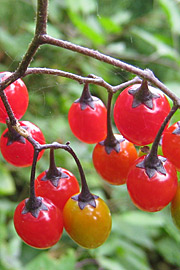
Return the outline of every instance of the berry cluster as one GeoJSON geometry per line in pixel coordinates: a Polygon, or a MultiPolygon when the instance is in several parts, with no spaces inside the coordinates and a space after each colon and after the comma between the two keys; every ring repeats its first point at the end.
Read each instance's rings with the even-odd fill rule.
{"type": "MultiPolygon", "coordinates": [[[[100,99],[91,95],[88,83],[85,84],[80,98],[73,103],[69,111],[68,119],[71,130],[76,137],[83,142],[95,145],[92,156],[93,164],[98,174],[108,183],[114,185],[126,184],[128,192],[133,203],[141,210],[152,212],[159,211],[172,202],[171,213],[176,225],[180,228],[180,191],[178,187],[177,170],[180,170],[180,147],[180,122],[176,123],[168,128],[169,121],[179,106],[170,107],[167,97],[159,90],[149,85],[144,79],[141,83],[132,85],[123,90],[119,95],[114,106],[114,119],[116,126],[120,133],[115,135],[112,130],[112,123],[111,110],[113,93],[109,91],[107,108],[100,99]],[[138,154],[138,148],[153,143],[152,147],[147,155],[138,154]],[[157,151],[161,140],[163,156],[158,156],[157,151]]],[[[64,145],[59,143],[45,144],[45,139],[43,134],[37,126],[27,121],[17,121],[25,114],[28,104],[28,91],[22,80],[18,79],[4,90],[1,94],[2,104],[0,114],[0,121],[7,124],[7,128],[3,133],[0,140],[0,150],[6,161],[18,167],[32,166],[30,181],[30,196],[18,204],[14,214],[14,225],[17,232],[24,242],[35,248],[48,248],[54,245],[60,240],[64,228],[71,238],[83,248],[96,248],[105,242],[111,230],[111,216],[109,208],[103,200],[90,192],[85,177],[81,164],[68,142],[64,145]],[[68,170],[55,165],[54,150],[59,148],[69,152],[73,157],[78,167],[81,179],[81,192],[77,178],[68,170]],[[36,165],[46,149],[50,149],[50,163],[48,169],[35,178],[36,165]],[[18,94],[22,104],[17,102],[18,94]]],[[[1,74],[1,80],[6,79],[10,74],[5,72],[1,74]]]]}
{"type": "MultiPolygon", "coordinates": [[[[51,247],[57,243],[60,239],[64,228],[74,241],[83,247],[88,248],[95,248],[103,244],[110,232],[111,228],[111,216],[109,208],[104,201],[97,196],[90,193],[81,164],[68,142],[65,146],[55,143],[49,145],[45,144],[45,139],[43,134],[37,126],[27,121],[18,121],[24,114],[28,105],[28,92],[24,82],[20,79],[13,83],[2,92],[1,96],[2,108],[0,117],[2,123],[7,123],[7,128],[3,133],[0,140],[0,150],[5,160],[15,166],[22,167],[32,166],[30,184],[30,196],[18,204],[14,214],[14,225],[17,233],[25,243],[33,247],[42,249],[51,247]],[[80,172],[82,187],[81,193],[77,179],[71,172],[64,168],[56,167],[54,156],[54,149],[61,148],[66,150],[74,157],[80,172]],[[50,148],[50,162],[49,169],[43,172],[35,179],[36,162],[42,157],[44,150],[50,148]],[[17,97],[23,102],[18,107],[17,97]],[[13,120],[16,123],[12,124],[13,120]]],[[[1,77],[1,81],[9,76],[10,73],[4,72],[1,77]]],[[[105,117],[106,113],[106,107],[99,102],[104,111],[101,118],[105,117]]],[[[97,119],[97,124],[101,127],[101,119],[97,119]]],[[[99,137],[100,140],[106,136],[104,134],[99,137]]],[[[106,120],[104,124],[106,127],[106,120]]]]}
{"type": "MultiPolygon", "coordinates": [[[[24,167],[31,166],[33,159],[33,154],[34,150],[32,144],[28,141],[22,136],[14,129],[9,121],[8,115],[5,107],[2,100],[6,99],[15,117],[18,121],[24,115],[28,107],[29,98],[28,91],[24,83],[21,79],[19,79],[13,83],[4,90],[4,93],[1,93],[0,106],[0,123],[7,123],[7,127],[1,136],[0,141],[0,146],[1,152],[5,160],[15,166],[24,167]]],[[[43,134],[41,130],[34,124],[28,121],[20,121],[19,124],[32,138],[41,144],[45,143],[45,139],[43,134]]],[[[4,81],[12,73],[8,72],[2,72],[0,75],[0,81],[4,81]]],[[[38,160],[43,156],[43,150],[39,155],[38,160]]]]}
{"type": "Polygon", "coordinates": [[[178,108],[177,106],[170,107],[169,101],[163,93],[155,87],[149,86],[147,81],[143,80],[140,84],[133,84],[122,91],[119,95],[114,106],[114,120],[117,128],[121,134],[113,134],[111,124],[111,100],[114,93],[109,93],[107,115],[102,116],[107,120],[107,130],[104,124],[101,125],[102,130],[104,127],[104,133],[100,130],[100,126],[95,126],[105,108],[99,106],[100,101],[84,94],[85,88],[82,97],[71,106],[76,106],[78,112],[77,115],[72,113],[72,108],[69,112],[69,123],[72,131],[76,137],[87,143],[92,141],[96,143],[92,156],[93,163],[96,170],[100,175],[104,181],[114,185],[121,185],[126,183],[128,192],[135,206],[142,210],[152,212],[159,211],[172,202],[172,215],[176,225],[180,228],[180,202],[177,173],[180,169],[180,123],[178,122],[167,128],[172,116],[178,108]],[[149,148],[147,145],[152,144],[151,151],[147,154],[137,153],[138,148],[149,148]],[[160,143],[162,144],[163,157],[157,154],[160,143]],[[86,132],[87,138],[82,138],[80,134],[86,132]],[[84,118],[86,118],[86,123],[84,126],[84,118]],[[106,130],[106,138],[103,137],[106,130]],[[101,135],[102,141],[98,141],[101,135]],[[76,125],[71,124],[74,121],[76,125]]]}

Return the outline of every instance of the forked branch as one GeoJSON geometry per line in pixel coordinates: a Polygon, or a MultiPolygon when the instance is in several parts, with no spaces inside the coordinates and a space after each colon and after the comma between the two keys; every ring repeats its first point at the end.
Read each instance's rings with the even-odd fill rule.
{"type": "MultiPolygon", "coordinates": [[[[154,76],[153,72],[147,69],[143,70],[132,65],[128,64],[113,57],[104,54],[98,51],[74,44],[68,41],[66,41],[52,37],[46,33],[48,14],[48,0],[38,0],[36,22],[36,28],[34,37],[27,50],[23,58],[16,71],[12,73],[12,75],[4,81],[0,83],[0,91],[4,90],[6,87],[19,78],[21,78],[30,74],[52,74],[58,76],[66,77],[79,82],[80,83],[91,83],[99,85],[105,88],[109,91],[115,92],[129,85],[129,82],[117,86],[113,86],[108,83],[101,78],[94,75],[92,78],[86,77],[82,77],[78,75],[66,72],[59,70],[54,70],[38,68],[34,69],[28,69],[31,62],[39,47],[45,44],[56,46],[79,53],[84,55],[90,57],[117,67],[121,69],[136,75],[140,78],[146,79],[151,83],[163,91],[176,104],[180,107],[180,99],[176,95],[154,76]]],[[[130,83],[137,83],[138,79],[137,78],[130,83]]]]}

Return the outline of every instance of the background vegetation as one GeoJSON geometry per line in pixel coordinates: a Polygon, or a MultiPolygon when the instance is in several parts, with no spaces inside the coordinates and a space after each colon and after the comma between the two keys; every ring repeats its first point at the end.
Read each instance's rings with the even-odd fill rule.
{"type": "MultiPolygon", "coordinates": [[[[6,163],[0,155],[0,270],[30,270],[34,269],[45,270],[77,269],[88,270],[102,269],[107,270],[171,270],[180,269],[180,233],[173,224],[169,212],[169,207],[158,213],[147,213],[140,211],[134,207],[129,198],[125,186],[115,187],[105,184],[96,173],[91,160],[93,145],[86,145],[78,141],[72,134],[69,128],[67,120],[68,109],[73,101],[78,98],[83,88],[76,82],[64,78],[49,76],[32,75],[24,78],[29,91],[30,99],[29,108],[23,119],[31,121],[40,127],[44,133],[47,142],[58,141],[63,143],[69,140],[82,162],[91,190],[106,200],[112,212],[113,224],[111,235],[104,245],[95,250],[86,250],[77,246],[65,233],[59,243],[54,247],[46,251],[33,249],[22,242],[15,232],[12,220],[14,210],[18,202],[28,196],[28,184],[30,173],[30,168],[16,168],[6,163]]],[[[48,32],[53,36],[95,49],[118,58],[141,68],[148,68],[178,95],[180,80],[179,74],[180,70],[180,0],[135,0],[75,0],[50,0],[49,11],[48,32]]],[[[0,71],[14,71],[26,50],[33,36],[35,24],[36,0],[1,0],[0,17],[0,71]]],[[[129,80],[132,75],[111,66],[72,52],[49,46],[43,46],[38,52],[31,66],[55,68],[86,76],[91,73],[102,77],[108,82],[114,85],[129,80]]],[[[57,150],[56,155],[57,165],[67,168],[79,178],[78,172],[74,162],[70,156],[62,150],[57,150]]],[[[93,94],[99,96],[106,104],[107,98],[106,89],[91,85],[90,88],[93,94]]],[[[37,175],[48,167],[48,151],[46,151],[42,159],[38,162],[37,175]]],[[[178,111],[172,121],[180,120],[180,114],[178,111]]],[[[0,124],[0,133],[5,129],[5,125],[0,124]]]]}

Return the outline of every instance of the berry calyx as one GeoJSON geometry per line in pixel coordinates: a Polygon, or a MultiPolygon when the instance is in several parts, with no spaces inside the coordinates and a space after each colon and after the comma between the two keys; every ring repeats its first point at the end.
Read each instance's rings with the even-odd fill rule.
{"type": "Polygon", "coordinates": [[[143,156],[137,159],[130,169],[127,178],[127,188],[130,196],[134,204],[140,209],[144,211],[153,212],[160,211],[170,203],[174,196],[176,192],[178,183],[177,174],[176,170],[172,163],[167,160],[163,161],[163,168],[166,173],[162,172],[156,168],[148,168],[148,171],[142,167],[138,166],[138,164],[142,164],[147,156],[143,156]],[[150,178],[149,175],[149,169],[150,171],[150,178]]]}
{"type": "Polygon", "coordinates": [[[116,139],[119,143],[118,142],[119,148],[118,152],[114,149],[109,152],[106,147],[108,147],[99,142],[94,148],[92,157],[93,159],[93,163],[96,170],[102,178],[104,180],[108,183],[112,184],[113,185],[121,185],[126,183],[126,179],[130,168],[131,166],[138,157],[136,149],[134,145],[130,142],[124,139],[122,135],[115,134],[116,139]]]}
{"type": "Polygon", "coordinates": [[[149,109],[153,109],[153,99],[161,98],[160,97],[160,95],[152,92],[148,87],[148,82],[145,80],[143,80],[139,88],[132,89],[134,88],[132,87],[128,92],[129,94],[133,96],[132,108],[135,108],[141,105],[142,104],[149,108],[149,109]]]}
{"type": "Polygon", "coordinates": [[[129,141],[136,145],[142,146],[150,144],[154,141],[157,134],[164,120],[170,111],[170,105],[165,95],[159,90],[153,87],[148,85],[144,80],[141,85],[139,84],[132,85],[123,90],[118,97],[115,103],[114,110],[114,120],[117,127],[120,133],[129,141]],[[146,94],[148,91],[148,98],[146,101],[146,94]]]}
{"type": "Polygon", "coordinates": [[[72,104],[69,111],[68,115],[68,119],[70,127],[72,132],[80,141],[91,144],[96,143],[105,139],[107,130],[106,126],[107,110],[105,106],[101,100],[99,98],[91,96],[88,84],[85,84],[81,97],[72,104]]]}
{"type": "Polygon", "coordinates": [[[29,245],[35,248],[44,249],[49,248],[56,244],[60,240],[63,230],[63,219],[61,211],[49,200],[46,198],[38,198],[40,205],[36,208],[29,210],[28,199],[26,199],[19,203],[15,211],[14,216],[14,225],[17,233],[24,242],[29,245]]]}
{"type": "Polygon", "coordinates": [[[54,157],[54,149],[50,149],[50,164],[49,169],[41,173],[35,180],[35,190],[36,196],[40,196],[45,197],[49,199],[61,210],[63,210],[65,204],[70,197],[79,192],[79,184],[75,176],[69,171],[63,168],[57,167],[56,168],[54,157]]]}

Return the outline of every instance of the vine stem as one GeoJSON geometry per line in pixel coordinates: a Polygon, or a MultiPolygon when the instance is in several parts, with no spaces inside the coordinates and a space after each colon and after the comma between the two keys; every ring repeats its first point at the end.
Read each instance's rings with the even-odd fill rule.
{"type": "Polygon", "coordinates": [[[29,198],[27,202],[27,208],[29,211],[37,209],[40,205],[41,203],[38,199],[35,194],[35,178],[36,166],[39,153],[39,151],[37,150],[35,150],[34,153],[32,166],[31,171],[30,181],[30,185],[29,198]]]}
{"type": "Polygon", "coordinates": [[[76,45],[70,42],[58,39],[56,39],[46,34],[41,36],[41,40],[43,44],[48,44],[60,47],[69,50],[94,58],[98,60],[109,64],[115,66],[134,74],[147,80],[156,86],[160,89],[175,102],[177,103],[180,108],[180,99],[172,92],[161,82],[156,78],[151,70],[147,69],[143,70],[139,68],[138,68],[112,57],[99,52],[100,51],[90,49],[82,46],[76,45]]]}
{"type": "Polygon", "coordinates": [[[162,134],[166,126],[174,114],[177,110],[178,109],[178,105],[174,104],[169,113],[162,124],[158,132],[152,145],[152,147],[149,154],[146,159],[146,164],[151,163],[151,161],[156,160],[157,158],[157,156],[158,146],[161,139],[162,134]]]}
{"type": "Polygon", "coordinates": [[[4,91],[1,91],[0,94],[0,96],[2,100],[4,105],[10,121],[11,125],[14,126],[17,124],[17,119],[16,119],[11,107],[7,99],[7,97],[4,91]]]}
{"type": "Polygon", "coordinates": [[[81,187],[82,185],[81,191],[79,197],[80,201],[81,201],[79,205],[83,204],[83,206],[79,208],[83,209],[86,203],[87,205],[89,201],[93,202],[93,204],[94,208],[96,204],[94,199],[98,197],[93,195],[90,192],[82,166],[79,159],[74,151],[70,146],[68,141],[66,144],[61,144],[57,142],[53,142],[52,144],[34,145],[35,148],[34,153],[33,161],[31,170],[30,183],[30,193],[29,198],[27,204],[27,209],[30,210],[34,210],[40,206],[40,201],[38,197],[36,197],[34,183],[35,185],[35,175],[37,160],[40,151],[44,149],[50,149],[52,154],[54,149],[63,149],[71,154],[71,155],[75,161],[79,171],[81,182],[81,187]]]}
{"type": "MultiPolygon", "coordinates": [[[[36,28],[34,36],[23,58],[15,72],[5,80],[0,83],[0,91],[3,91],[5,88],[18,79],[31,74],[51,74],[66,77],[77,81],[80,83],[93,83],[101,86],[105,88],[109,91],[110,95],[123,88],[129,86],[130,83],[134,82],[138,82],[139,78],[136,78],[129,82],[114,86],[110,85],[101,78],[94,75],[90,78],[90,77],[85,78],[72,73],[56,70],[38,68],[34,69],[28,68],[34,56],[41,45],[50,44],[48,45],[56,46],[87,56],[119,68],[136,75],[150,82],[163,91],[175,104],[171,111],[172,116],[176,110],[180,107],[180,99],[176,95],[154,76],[153,72],[147,69],[143,70],[110,56],[104,54],[98,51],[74,44],[70,42],[55,38],[47,34],[46,27],[47,29],[48,9],[48,0],[38,0],[36,19],[36,28]]],[[[60,148],[69,152],[73,157],[78,167],[82,183],[82,193],[86,194],[89,191],[85,177],[81,164],[79,160],[69,144],[63,145],[57,143],[41,145],[32,138],[26,134],[26,138],[34,147],[34,157],[32,166],[31,179],[30,198],[34,198],[35,194],[33,190],[33,184],[37,159],[39,152],[43,149],[54,148],[60,148]]],[[[151,158],[156,151],[158,141],[167,123],[164,122],[158,133],[148,157],[151,158]]],[[[8,108],[8,101],[1,92],[2,99],[8,113],[11,123],[16,124],[16,119],[8,108]]],[[[17,126],[17,130],[20,134],[21,131],[17,126]]],[[[172,118],[168,114],[169,119],[172,118]]],[[[164,120],[168,122],[170,120],[164,120]]]]}
{"type": "Polygon", "coordinates": [[[105,146],[106,153],[107,151],[108,155],[113,149],[117,152],[119,152],[120,148],[120,145],[118,140],[116,139],[112,129],[111,114],[111,109],[113,94],[112,92],[109,92],[108,96],[107,113],[107,134],[106,139],[102,142],[99,143],[105,146]]]}
{"type": "Polygon", "coordinates": [[[82,196],[80,197],[87,198],[85,197],[89,196],[90,192],[89,188],[87,184],[86,178],[84,172],[84,171],[80,162],[80,161],[77,156],[73,150],[69,145],[70,144],[66,144],[67,148],[65,150],[69,152],[72,156],[74,159],[76,163],[80,174],[81,184],[82,189],[81,190],[81,194],[82,196]]]}
{"type": "Polygon", "coordinates": [[[90,193],[87,183],[83,168],[82,167],[81,163],[76,154],[70,146],[70,142],[68,142],[65,144],[61,144],[57,142],[53,142],[52,144],[48,144],[40,145],[38,147],[40,151],[44,149],[63,149],[71,154],[71,155],[75,161],[77,165],[79,172],[82,186],[82,190],[81,192],[84,196],[89,193],[90,193]]]}
{"type": "MultiPolygon", "coordinates": [[[[35,35],[29,47],[17,69],[12,75],[0,84],[0,91],[4,90],[6,87],[16,80],[24,75],[32,59],[39,47],[43,44],[48,44],[56,46],[82,54],[91,57],[109,64],[121,68],[119,69],[125,70],[147,80],[153,84],[160,89],[175,102],[180,108],[180,99],[161,82],[154,76],[153,72],[147,69],[143,70],[138,68],[112,57],[99,52],[100,51],[90,49],[85,47],[74,44],[70,42],[58,39],[52,37],[46,33],[48,11],[48,0],[38,0],[37,14],[36,19],[36,28],[35,35]]],[[[73,75],[71,78],[73,79],[73,75]]]]}
{"type": "Polygon", "coordinates": [[[106,140],[107,140],[111,141],[115,139],[114,133],[113,133],[111,121],[111,109],[113,94],[111,93],[109,93],[108,96],[107,112],[107,136],[106,140]]]}
{"type": "Polygon", "coordinates": [[[105,88],[110,92],[116,93],[116,92],[125,88],[133,84],[140,83],[141,83],[141,79],[137,76],[133,78],[133,79],[115,86],[113,86],[106,82],[104,79],[93,74],[90,75],[86,77],[81,76],[73,73],[67,72],[60,70],[56,69],[44,68],[28,68],[23,77],[34,74],[44,74],[58,76],[68,78],[78,82],[81,84],[85,84],[85,83],[89,84],[93,84],[101,86],[104,88],[105,88]]]}
{"type": "Polygon", "coordinates": [[[31,62],[33,58],[41,44],[41,39],[40,37],[46,34],[47,23],[48,13],[47,14],[48,6],[48,0],[38,0],[37,10],[36,17],[36,28],[34,36],[25,54],[16,71],[12,73],[12,75],[7,78],[7,79],[0,83],[0,91],[2,91],[12,83],[23,76],[31,62]]]}

